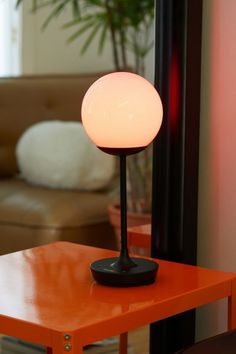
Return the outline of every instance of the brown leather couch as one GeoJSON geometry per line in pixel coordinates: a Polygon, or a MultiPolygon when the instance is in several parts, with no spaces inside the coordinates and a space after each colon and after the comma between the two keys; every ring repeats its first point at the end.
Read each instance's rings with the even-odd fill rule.
{"type": "Polygon", "coordinates": [[[108,220],[107,210],[108,192],[89,192],[56,190],[33,186],[17,177],[17,166],[15,154],[15,146],[18,139],[25,129],[33,124],[42,120],[80,120],[80,112],[81,104],[84,94],[88,88],[100,75],[78,75],[74,76],[41,76],[0,79],[0,254],[3,254],[59,240],[64,240],[108,248],[115,248],[115,237],[108,220]]]}

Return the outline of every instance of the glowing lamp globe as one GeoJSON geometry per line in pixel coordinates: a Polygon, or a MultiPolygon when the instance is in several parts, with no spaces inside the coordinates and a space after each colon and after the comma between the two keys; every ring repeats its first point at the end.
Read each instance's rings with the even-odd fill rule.
{"type": "Polygon", "coordinates": [[[120,286],[125,287],[152,284],[155,280],[158,268],[158,264],[154,261],[149,259],[129,256],[127,241],[127,204],[126,181],[126,155],[132,154],[141,151],[150,144],[157,134],[161,125],[163,113],[162,104],[159,96],[156,90],[147,80],[140,76],[133,73],[123,72],[116,72],[104,76],[94,82],[85,94],[82,104],[82,122],[86,132],[97,147],[107,153],[112,154],[119,155],[120,159],[120,190],[121,232],[120,253],[118,257],[108,258],[95,261],[91,265],[91,271],[95,280],[101,284],[109,286],[120,286]]]}
{"type": "Polygon", "coordinates": [[[125,72],[116,72],[104,76],[94,82],[85,95],[82,104],[82,119],[83,125],[90,139],[100,148],[123,149],[127,149],[144,148],[152,142],[159,130],[161,125],[163,112],[161,100],[156,90],[147,80],[140,76],[133,73],[125,72]]]}

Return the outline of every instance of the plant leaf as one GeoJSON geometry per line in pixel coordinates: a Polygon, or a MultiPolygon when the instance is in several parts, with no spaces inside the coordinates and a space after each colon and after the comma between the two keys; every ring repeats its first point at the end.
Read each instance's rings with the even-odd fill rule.
{"type": "Polygon", "coordinates": [[[90,21],[91,25],[94,23],[95,23],[95,19],[94,15],[88,15],[88,16],[80,18],[80,17],[73,20],[64,24],[63,27],[64,28],[69,28],[75,25],[76,25],[87,22],[88,21],[90,21]]]}
{"type": "Polygon", "coordinates": [[[23,0],[17,0],[15,6],[15,8],[18,8],[20,4],[21,4],[23,0]]]}
{"type": "Polygon", "coordinates": [[[83,55],[86,51],[94,38],[95,37],[100,26],[100,22],[99,24],[97,24],[91,32],[86,41],[85,41],[83,46],[81,50],[81,55],[83,55]]]}
{"type": "Polygon", "coordinates": [[[76,19],[76,17],[80,17],[81,16],[79,3],[78,2],[77,0],[72,0],[72,7],[73,15],[76,19]]]}
{"type": "Polygon", "coordinates": [[[72,42],[83,33],[92,27],[93,27],[93,23],[89,22],[90,23],[85,23],[84,26],[83,26],[77,31],[70,36],[67,41],[70,43],[72,42]]]}
{"type": "Polygon", "coordinates": [[[44,22],[42,26],[43,31],[46,27],[47,27],[50,22],[54,17],[58,17],[65,7],[71,0],[66,0],[60,4],[56,7],[55,8],[49,15],[44,22]]]}
{"type": "Polygon", "coordinates": [[[104,25],[102,30],[101,33],[98,46],[98,53],[101,54],[104,48],[105,41],[107,33],[108,28],[108,24],[106,22],[105,25],[104,25]]]}

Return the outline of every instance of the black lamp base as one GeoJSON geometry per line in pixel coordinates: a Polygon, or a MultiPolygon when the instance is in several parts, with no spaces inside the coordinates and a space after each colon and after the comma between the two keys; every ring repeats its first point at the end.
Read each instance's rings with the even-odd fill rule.
{"type": "Polygon", "coordinates": [[[104,258],[106,259],[97,260],[91,264],[91,271],[94,278],[98,283],[104,285],[114,287],[127,287],[147,285],[154,283],[158,269],[159,265],[154,261],[143,258],[131,258],[131,260],[137,265],[127,270],[119,270],[113,265],[117,264],[118,258],[104,258]]]}

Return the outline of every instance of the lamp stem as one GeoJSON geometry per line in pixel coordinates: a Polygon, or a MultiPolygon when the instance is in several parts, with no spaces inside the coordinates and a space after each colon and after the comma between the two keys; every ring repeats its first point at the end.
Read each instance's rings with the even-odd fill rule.
{"type": "Polygon", "coordinates": [[[127,237],[127,196],[126,175],[126,156],[124,155],[120,155],[120,216],[121,236],[121,250],[126,251],[127,254],[128,252],[127,237]]]}
{"type": "Polygon", "coordinates": [[[122,287],[137,286],[151,284],[155,281],[156,274],[158,269],[158,264],[153,260],[138,257],[129,258],[127,236],[127,204],[126,181],[126,155],[119,153],[120,161],[120,216],[121,236],[120,253],[118,257],[115,257],[100,259],[91,264],[91,269],[94,279],[99,283],[103,285],[122,287]]]}
{"type": "Polygon", "coordinates": [[[127,270],[137,265],[130,259],[128,250],[127,237],[127,198],[126,177],[126,155],[120,155],[120,214],[121,236],[121,241],[120,256],[118,261],[118,265],[121,270],[127,270]]]}

